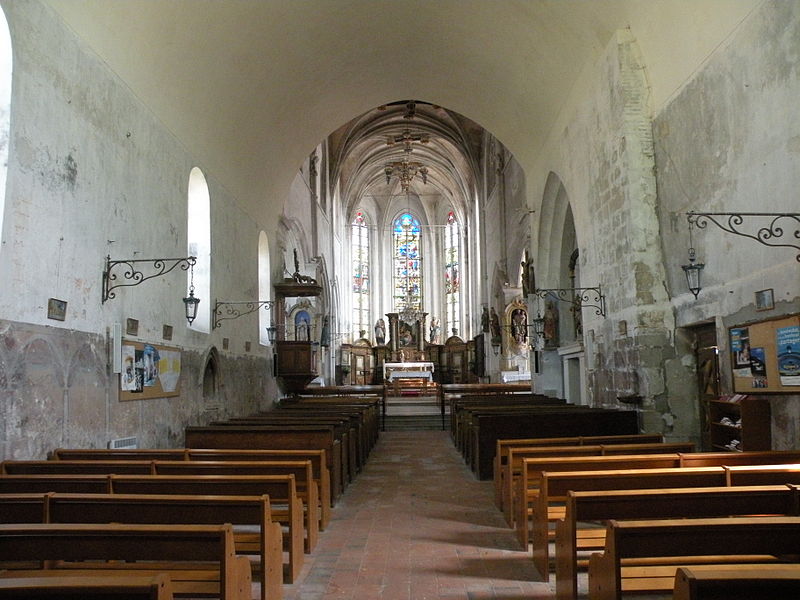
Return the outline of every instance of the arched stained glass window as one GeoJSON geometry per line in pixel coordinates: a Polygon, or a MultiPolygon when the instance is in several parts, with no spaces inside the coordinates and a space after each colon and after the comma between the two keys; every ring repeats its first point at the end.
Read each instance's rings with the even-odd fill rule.
{"type": "Polygon", "coordinates": [[[400,312],[407,308],[414,310],[422,310],[422,277],[420,243],[421,230],[419,221],[409,213],[403,213],[393,223],[393,287],[394,307],[395,311],[400,312]]]}
{"type": "Polygon", "coordinates": [[[460,290],[461,286],[460,273],[459,228],[458,223],[452,210],[448,215],[445,231],[444,249],[445,253],[445,267],[444,280],[446,315],[446,325],[448,334],[454,330],[461,332],[460,320],[461,310],[460,290]]]}
{"type": "Polygon", "coordinates": [[[360,331],[369,331],[370,316],[369,311],[370,290],[369,265],[369,231],[367,222],[363,213],[358,211],[351,225],[352,262],[353,268],[352,276],[353,310],[352,318],[354,339],[361,337],[360,331]]]}

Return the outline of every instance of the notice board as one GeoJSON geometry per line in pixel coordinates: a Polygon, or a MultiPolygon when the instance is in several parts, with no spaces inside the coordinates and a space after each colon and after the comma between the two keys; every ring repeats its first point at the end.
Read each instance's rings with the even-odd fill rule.
{"type": "Polygon", "coordinates": [[[122,341],[122,369],[120,375],[120,401],[137,400],[178,396],[180,391],[181,352],[179,348],[126,340],[122,341]]]}
{"type": "Polygon", "coordinates": [[[767,393],[771,392],[800,394],[800,315],[793,315],[729,328],[729,337],[734,393],[767,393]]]}

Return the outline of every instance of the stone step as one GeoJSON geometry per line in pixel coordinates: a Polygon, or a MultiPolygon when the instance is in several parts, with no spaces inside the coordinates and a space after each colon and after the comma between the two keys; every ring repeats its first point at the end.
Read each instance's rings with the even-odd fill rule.
{"type": "MultiPolygon", "coordinates": [[[[440,415],[386,415],[385,426],[387,431],[406,431],[429,430],[442,430],[442,421],[440,415]]],[[[449,423],[447,419],[445,421],[445,428],[449,427],[449,423]]]]}

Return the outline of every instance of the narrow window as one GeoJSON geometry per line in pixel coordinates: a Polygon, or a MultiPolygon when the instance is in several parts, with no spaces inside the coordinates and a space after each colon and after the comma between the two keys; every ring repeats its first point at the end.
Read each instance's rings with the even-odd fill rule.
{"type": "Polygon", "coordinates": [[[422,310],[422,278],[420,240],[421,229],[418,219],[408,213],[403,213],[394,221],[393,230],[393,291],[395,311],[400,312],[407,308],[414,310],[422,310]]]}
{"type": "Polygon", "coordinates": [[[3,219],[5,204],[8,157],[8,152],[10,137],[10,112],[12,77],[12,51],[10,33],[4,12],[0,6],[0,242],[2,241],[3,219]]]}
{"type": "Polygon", "coordinates": [[[369,253],[369,231],[367,222],[363,213],[358,211],[351,225],[351,241],[353,270],[352,275],[353,309],[352,321],[353,325],[353,339],[357,339],[365,335],[360,333],[369,331],[370,316],[369,311],[370,300],[369,253]]]}
{"type": "Polygon", "coordinates": [[[194,268],[187,273],[187,288],[193,284],[195,296],[201,301],[198,307],[197,317],[190,327],[195,330],[206,333],[210,332],[210,318],[212,306],[210,279],[211,247],[210,212],[210,196],[206,180],[201,170],[195,167],[190,174],[188,186],[188,203],[187,228],[188,254],[197,258],[194,268]]]}
{"type": "MultiPolygon", "coordinates": [[[[261,231],[259,235],[258,250],[258,288],[259,292],[258,301],[271,300],[272,289],[271,280],[271,270],[269,252],[269,245],[267,236],[265,232],[261,231]]],[[[272,316],[271,309],[260,308],[259,311],[259,340],[262,345],[269,345],[268,327],[272,325],[271,320],[272,316]]]]}
{"type": "Polygon", "coordinates": [[[452,210],[448,215],[445,231],[445,241],[444,245],[445,257],[445,267],[444,280],[447,331],[444,338],[451,334],[461,333],[461,295],[459,237],[459,228],[458,223],[452,210]]]}

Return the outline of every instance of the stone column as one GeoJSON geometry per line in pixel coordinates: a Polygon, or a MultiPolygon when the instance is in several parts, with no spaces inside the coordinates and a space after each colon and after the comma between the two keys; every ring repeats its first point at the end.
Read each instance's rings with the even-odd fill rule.
{"type": "Polygon", "coordinates": [[[425,329],[424,325],[428,313],[422,312],[420,317],[416,321],[415,325],[416,329],[417,350],[421,352],[425,349],[424,329],[425,329]]]}
{"type": "Polygon", "coordinates": [[[396,353],[398,349],[399,327],[399,313],[385,313],[389,320],[389,344],[390,350],[394,353],[396,353]]]}

